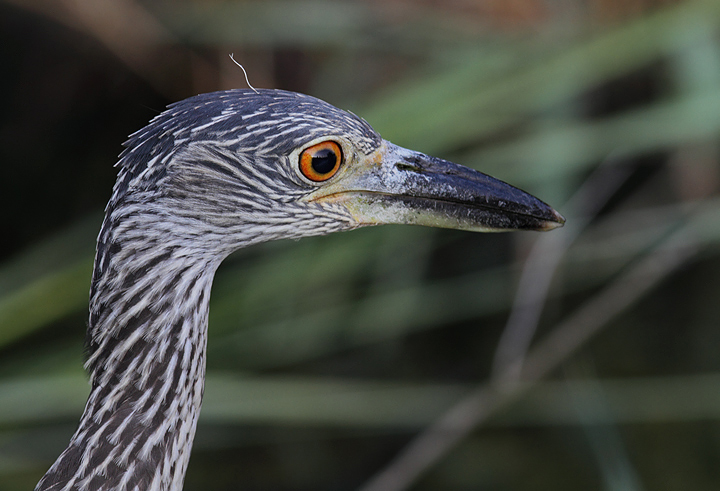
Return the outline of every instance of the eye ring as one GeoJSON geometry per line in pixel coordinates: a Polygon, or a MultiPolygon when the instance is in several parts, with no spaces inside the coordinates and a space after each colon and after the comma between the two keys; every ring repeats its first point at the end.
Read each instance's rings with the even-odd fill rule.
{"type": "Polygon", "coordinates": [[[303,176],[314,182],[322,182],[326,181],[335,175],[343,163],[343,155],[342,150],[339,144],[331,140],[327,140],[311,146],[303,150],[299,157],[299,169],[303,176]]]}

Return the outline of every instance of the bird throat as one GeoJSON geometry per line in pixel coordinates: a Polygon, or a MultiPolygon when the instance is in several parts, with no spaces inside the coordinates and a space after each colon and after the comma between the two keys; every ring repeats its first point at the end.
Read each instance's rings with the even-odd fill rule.
{"type": "Polygon", "coordinates": [[[87,367],[90,371],[92,388],[80,424],[69,445],[35,489],[83,489],[102,490],[135,489],[181,490],[202,400],[204,378],[209,294],[216,264],[183,254],[181,249],[170,244],[137,250],[126,244],[99,241],[91,292],[87,367]]]}

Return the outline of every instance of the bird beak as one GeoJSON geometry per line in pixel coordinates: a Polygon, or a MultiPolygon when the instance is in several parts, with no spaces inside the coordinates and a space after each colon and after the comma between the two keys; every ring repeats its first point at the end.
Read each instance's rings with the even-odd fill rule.
{"type": "Polygon", "coordinates": [[[336,178],[307,197],[310,202],[342,204],[361,225],[382,224],[414,224],[444,228],[486,232],[513,230],[550,230],[564,225],[565,219],[551,207],[533,196],[504,182],[482,173],[447,161],[409,150],[384,141],[382,146],[372,154],[355,158],[336,178]]]}

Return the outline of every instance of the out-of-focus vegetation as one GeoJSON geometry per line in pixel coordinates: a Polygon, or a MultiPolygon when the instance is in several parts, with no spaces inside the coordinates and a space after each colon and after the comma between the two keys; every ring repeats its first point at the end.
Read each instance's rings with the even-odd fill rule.
{"type": "Polygon", "coordinates": [[[0,491],[30,489],[69,441],[88,392],[82,350],[94,240],[114,179],[113,165],[123,140],[171,102],[199,92],[245,86],[242,72],[227,58],[230,52],[245,66],[255,86],[303,91],[359,114],[393,142],[469,165],[527,189],[555,206],[569,219],[566,228],[545,235],[529,233],[485,235],[407,227],[382,227],[295,242],[272,243],[238,252],[219,270],[212,296],[206,397],[186,484],[186,490],[303,489],[684,490],[720,489],[720,152],[720,1],[669,2],[632,0],[274,1],[7,0],[0,3],[0,49],[2,53],[0,292],[0,491]]]}

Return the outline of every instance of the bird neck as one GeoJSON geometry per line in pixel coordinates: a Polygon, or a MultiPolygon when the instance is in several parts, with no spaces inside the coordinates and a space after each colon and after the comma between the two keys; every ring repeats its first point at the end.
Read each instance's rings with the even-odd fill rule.
{"type": "Polygon", "coordinates": [[[87,366],[91,375],[92,389],[78,428],[69,445],[35,489],[83,489],[104,490],[137,489],[181,490],[202,400],[205,367],[208,303],[213,276],[219,261],[202,260],[171,243],[146,244],[142,250],[130,247],[109,237],[103,244],[101,232],[91,291],[87,366]]]}

